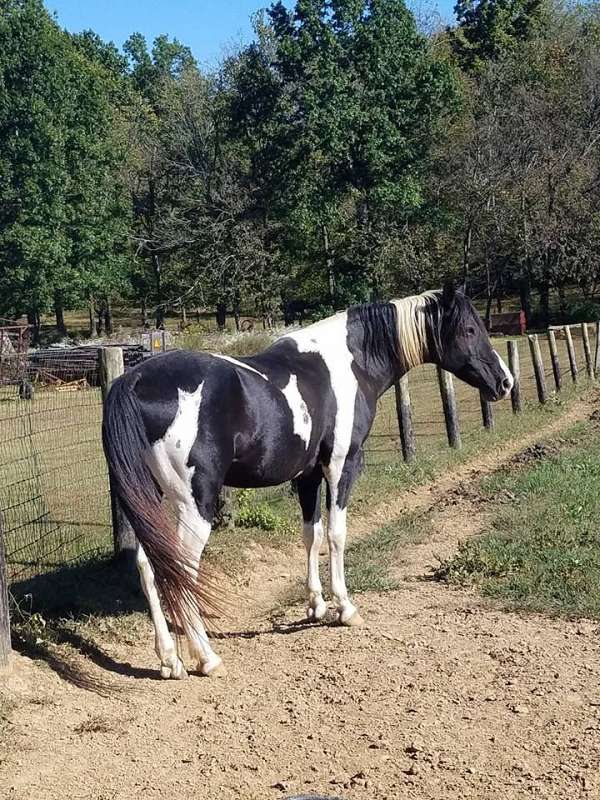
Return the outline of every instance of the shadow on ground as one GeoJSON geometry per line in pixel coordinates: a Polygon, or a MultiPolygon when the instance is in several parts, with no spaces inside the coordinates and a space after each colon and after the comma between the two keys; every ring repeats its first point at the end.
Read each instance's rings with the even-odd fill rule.
{"type": "Polygon", "coordinates": [[[156,670],[140,669],[114,659],[94,642],[76,631],[76,622],[90,618],[117,617],[148,610],[132,559],[103,558],[76,563],[29,579],[13,583],[10,588],[12,611],[12,644],[14,649],[27,657],[44,662],[64,679],[79,687],[109,695],[116,687],[104,679],[92,676],[85,663],[90,661],[105,671],[130,677],[145,678],[157,678],[156,670]]]}

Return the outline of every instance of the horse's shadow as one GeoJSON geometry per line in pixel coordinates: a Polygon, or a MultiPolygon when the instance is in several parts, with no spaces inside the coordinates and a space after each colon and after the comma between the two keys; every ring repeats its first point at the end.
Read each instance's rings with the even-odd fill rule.
{"type": "MultiPolygon", "coordinates": [[[[148,613],[148,607],[137,577],[137,571],[131,561],[102,558],[69,565],[12,584],[10,589],[13,608],[13,649],[30,658],[43,661],[63,678],[83,688],[92,689],[108,685],[104,682],[86,678],[85,661],[91,662],[105,672],[128,678],[159,680],[158,670],[134,666],[129,662],[117,660],[90,637],[80,632],[78,623],[93,620],[102,628],[104,618],[126,617],[136,612],[148,613]]],[[[285,635],[294,633],[317,624],[309,620],[286,622],[265,619],[265,624],[244,630],[214,630],[209,633],[214,639],[252,639],[265,634],[285,635]]]]}

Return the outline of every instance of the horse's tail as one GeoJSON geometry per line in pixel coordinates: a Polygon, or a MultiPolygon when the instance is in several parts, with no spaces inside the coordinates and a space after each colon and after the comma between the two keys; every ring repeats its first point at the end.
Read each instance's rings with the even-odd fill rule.
{"type": "Polygon", "coordinates": [[[174,624],[189,627],[194,625],[193,609],[197,608],[204,620],[222,616],[226,607],[225,598],[219,588],[216,574],[203,564],[200,575],[197,570],[197,561],[178,536],[174,523],[163,504],[145,457],[150,447],[135,386],[139,378],[139,373],[131,372],[119,378],[113,383],[105,403],[102,431],[104,451],[106,456],[112,488],[152,566],[157,587],[174,624]]]}

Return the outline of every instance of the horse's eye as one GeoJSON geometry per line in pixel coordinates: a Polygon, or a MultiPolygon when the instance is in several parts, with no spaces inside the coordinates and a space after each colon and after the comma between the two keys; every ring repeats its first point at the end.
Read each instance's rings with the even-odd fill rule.
{"type": "Polygon", "coordinates": [[[475,335],[476,332],[474,327],[470,326],[467,329],[467,335],[471,336],[475,335]]]}

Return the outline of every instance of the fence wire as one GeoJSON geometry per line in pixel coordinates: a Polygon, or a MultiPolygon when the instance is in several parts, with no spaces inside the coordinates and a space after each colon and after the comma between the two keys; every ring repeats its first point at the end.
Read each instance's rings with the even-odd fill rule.
{"type": "Polygon", "coordinates": [[[112,533],[107,472],[100,441],[102,410],[100,390],[97,386],[97,364],[83,365],[80,360],[66,358],[62,364],[59,378],[53,364],[37,363],[34,372],[25,376],[32,379],[34,390],[32,399],[22,399],[22,386],[10,385],[0,387],[0,512],[2,516],[9,581],[22,580],[66,564],[80,558],[111,551],[112,533]]]}
{"type": "MultiPolygon", "coordinates": [[[[20,581],[87,557],[109,553],[112,548],[112,535],[109,488],[100,435],[102,410],[96,362],[74,357],[62,359],[59,371],[55,355],[46,363],[38,357],[31,377],[35,390],[32,399],[22,399],[17,385],[0,386],[0,504],[10,582],[20,581]]],[[[425,365],[410,372],[409,381],[417,455],[429,449],[448,446],[435,366],[425,365]]],[[[365,447],[366,469],[374,472],[402,458],[394,394],[392,389],[382,397],[373,429],[365,447]]],[[[455,387],[463,443],[482,429],[479,392],[456,380],[455,387]]],[[[535,379],[527,339],[519,339],[522,396],[527,401],[537,400],[535,379]]],[[[284,486],[259,491],[261,500],[277,507],[290,490],[284,486]]],[[[564,385],[571,383],[565,339],[557,336],[564,385]]],[[[553,391],[554,385],[546,337],[540,337],[548,391],[553,391]]],[[[500,429],[512,413],[509,401],[493,405],[495,424],[500,429]]],[[[585,361],[581,337],[573,336],[581,381],[586,380],[585,361]]],[[[495,340],[495,346],[504,359],[508,358],[506,340],[495,340]]],[[[596,343],[592,334],[592,353],[596,343]]]]}

